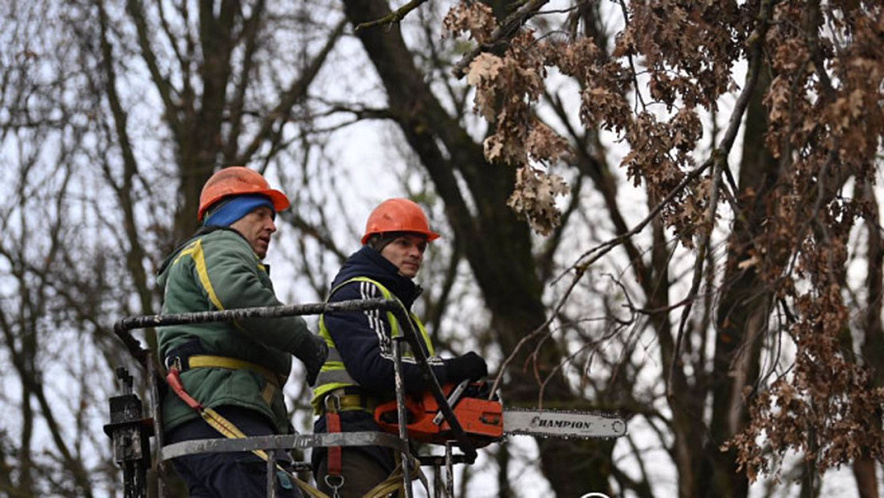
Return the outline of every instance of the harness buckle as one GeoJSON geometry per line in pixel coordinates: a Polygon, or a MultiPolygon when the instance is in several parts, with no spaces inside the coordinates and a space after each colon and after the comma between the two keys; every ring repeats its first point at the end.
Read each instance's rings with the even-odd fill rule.
{"type": "Polygon", "coordinates": [[[324,406],[327,413],[337,413],[341,411],[341,402],[339,396],[335,393],[330,393],[326,395],[323,401],[324,406]]]}
{"type": "Polygon", "coordinates": [[[165,366],[168,371],[174,368],[180,372],[184,370],[182,367],[182,362],[181,357],[176,355],[177,356],[171,356],[166,358],[165,362],[165,366]]]}

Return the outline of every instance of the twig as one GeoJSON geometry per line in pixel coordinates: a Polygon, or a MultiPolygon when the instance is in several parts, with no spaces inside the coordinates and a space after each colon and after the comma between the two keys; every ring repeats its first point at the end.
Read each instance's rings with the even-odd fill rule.
{"type": "MultiPolygon", "coordinates": [[[[706,162],[687,175],[651,212],[648,216],[632,229],[622,235],[608,241],[580,256],[575,264],[570,267],[568,271],[573,269],[576,273],[568,288],[546,321],[526,336],[521,339],[512,352],[504,361],[491,389],[490,396],[494,394],[508,365],[513,360],[524,344],[541,334],[550,324],[561,309],[589,266],[615,247],[619,245],[630,237],[638,233],[689,183],[712,165],[712,160],[707,160],[706,162]],[[603,251],[584,263],[579,262],[596,251],[603,251]]],[[[554,283],[563,277],[568,272],[565,272],[552,283],[554,283]]]]}
{"type": "Polygon", "coordinates": [[[403,18],[422,4],[429,0],[411,0],[411,1],[387,15],[379,19],[358,24],[354,29],[354,32],[358,32],[361,30],[366,29],[380,25],[385,25],[390,26],[399,23],[403,18]]]}
{"type": "MultiPolygon", "coordinates": [[[[637,73],[632,52],[631,50],[627,52],[627,58],[630,68],[636,96],[637,96],[636,102],[636,106],[641,105],[642,109],[647,110],[647,105],[644,101],[641,91],[641,86],[638,81],[637,77],[637,73]]],[[[619,0],[619,4],[623,15],[624,25],[628,28],[630,24],[628,9],[623,0],[619,0]]]]}
{"type": "Polygon", "coordinates": [[[496,28],[492,32],[487,42],[480,45],[462,57],[454,66],[452,70],[453,75],[458,79],[463,77],[466,69],[469,65],[479,54],[496,45],[526,22],[531,17],[536,14],[539,9],[549,1],[547,0],[528,0],[522,6],[509,16],[496,28]]]}
{"type": "MultiPolygon", "coordinates": [[[[579,257],[573,268],[586,268],[626,240],[630,238],[643,230],[660,212],[667,205],[691,182],[713,165],[711,158],[686,175],[667,195],[645,218],[630,230],[586,252],[579,257]],[[599,253],[581,264],[580,262],[594,253],[599,253]]],[[[565,275],[564,272],[556,281],[565,275]]]]}
{"type": "Polygon", "coordinates": [[[489,400],[493,397],[498,387],[503,375],[507,367],[515,357],[525,343],[542,333],[549,325],[564,305],[566,300],[583,275],[583,270],[576,269],[578,273],[571,283],[564,296],[556,306],[555,310],[551,313],[549,317],[545,322],[519,341],[512,352],[503,362],[500,367],[500,370],[493,384],[489,394],[489,400]]]}

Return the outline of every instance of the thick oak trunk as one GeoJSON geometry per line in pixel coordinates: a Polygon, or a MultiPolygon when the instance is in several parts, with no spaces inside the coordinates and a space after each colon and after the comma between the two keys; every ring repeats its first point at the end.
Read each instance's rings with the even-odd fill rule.
{"type": "Polygon", "coordinates": [[[728,257],[726,262],[724,292],[720,298],[717,311],[717,327],[711,389],[713,398],[713,407],[708,446],[705,457],[712,474],[706,477],[709,496],[735,498],[748,496],[748,482],[744,474],[738,473],[735,461],[735,451],[719,452],[718,448],[745,427],[748,415],[743,398],[743,389],[757,381],[760,351],[772,304],[772,293],[759,276],[754,265],[747,264],[753,257],[753,240],[761,234],[778,175],[778,164],[764,144],[764,135],[767,129],[766,111],[760,99],[768,87],[767,81],[761,80],[747,111],[743,153],[740,166],[738,199],[743,210],[735,221],[728,245],[728,257]]]}

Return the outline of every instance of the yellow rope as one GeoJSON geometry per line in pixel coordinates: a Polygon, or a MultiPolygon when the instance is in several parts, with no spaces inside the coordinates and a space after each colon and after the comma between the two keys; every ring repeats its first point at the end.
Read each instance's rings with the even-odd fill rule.
{"type": "MultiPolygon", "coordinates": [[[[223,435],[228,438],[233,439],[248,437],[232,423],[211,408],[206,408],[200,412],[205,421],[223,435]]],[[[275,463],[276,469],[282,472],[295,482],[299,488],[313,498],[330,498],[328,495],[303,481],[277,463],[275,463]]],[[[263,450],[254,450],[251,452],[266,462],[270,459],[269,455],[263,450]]]]}

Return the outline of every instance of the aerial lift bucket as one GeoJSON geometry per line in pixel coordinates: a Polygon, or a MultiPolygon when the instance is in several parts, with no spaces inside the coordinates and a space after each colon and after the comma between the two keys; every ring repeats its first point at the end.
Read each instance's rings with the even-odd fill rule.
{"type": "MultiPolygon", "coordinates": [[[[426,399],[444,423],[447,441],[445,456],[423,456],[418,458],[420,465],[433,466],[439,476],[445,467],[447,480],[436,488],[436,496],[453,496],[452,464],[472,464],[477,456],[475,440],[465,432],[432,370],[404,308],[395,300],[371,299],[338,302],[241,309],[168,315],[150,315],[126,318],[115,324],[115,333],[144,369],[150,386],[151,416],[145,416],[142,402],[132,391],[132,378],[125,369],[117,369],[117,375],[122,383],[122,393],[110,399],[110,423],[105,426],[105,432],[113,439],[114,460],[123,470],[124,498],[141,498],[147,496],[147,471],[155,461],[161,467],[164,462],[183,455],[219,451],[247,451],[262,450],[272,454],[268,462],[268,497],[276,497],[276,480],[271,478],[274,472],[272,452],[283,450],[341,446],[386,446],[400,453],[404,462],[414,461],[409,448],[408,411],[402,378],[402,342],[409,342],[426,384],[430,389],[426,399]],[[267,318],[298,315],[308,315],[336,311],[355,311],[359,310],[380,310],[395,313],[401,324],[406,324],[401,335],[393,338],[393,347],[396,388],[395,418],[399,436],[381,432],[365,432],[269,436],[228,439],[223,438],[188,441],[165,446],[162,437],[159,403],[162,379],[156,359],[129,332],[134,329],[172,325],[230,321],[259,317],[267,318]],[[151,453],[149,440],[153,437],[155,455],[151,453]],[[456,445],[462,453],[456,455],[451,449],[456,445]]],[[[403,465],[403,488],[406,498],[413,498],[411,465],[403,465]]],[[[159,495],[166,498],[166,488],[160,476],[157,487],[159,495]]]]}

